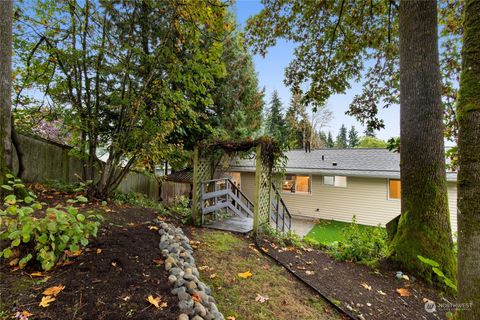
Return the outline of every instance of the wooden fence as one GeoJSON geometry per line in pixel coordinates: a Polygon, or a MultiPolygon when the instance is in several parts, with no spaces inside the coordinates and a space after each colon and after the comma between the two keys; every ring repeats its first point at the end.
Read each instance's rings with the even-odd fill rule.
{"type": "MultiPolygon", "coordinates": [[[[72,147],[64,145],[48,140],[23,134],[19,134],[19,142],[25,155],[25,171],[24,180],[27,182],[44,182],[48,180],[58,180],[67,183],[72,183],[79,182],[78,176],[82,175],[83,164],[81,160],[71,154],[72,147]]],[[[133,192],[145,194],[150,198],[155,200],[159,200],[159,182],[153,177],[137,172],[131,171],[123,180],[117,189],[124,193],[133,192]]],[[[18,160],[16,160],[15,167],[18,168],[18,160]]]]}

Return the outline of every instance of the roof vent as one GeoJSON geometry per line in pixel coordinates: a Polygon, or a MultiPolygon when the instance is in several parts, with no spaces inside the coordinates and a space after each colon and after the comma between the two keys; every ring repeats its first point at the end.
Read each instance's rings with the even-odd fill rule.
{"type": "Polygon", "coordinates": [[[333,166],[337,166],[337,162],[333,162],[332,164],[333,166]]]}

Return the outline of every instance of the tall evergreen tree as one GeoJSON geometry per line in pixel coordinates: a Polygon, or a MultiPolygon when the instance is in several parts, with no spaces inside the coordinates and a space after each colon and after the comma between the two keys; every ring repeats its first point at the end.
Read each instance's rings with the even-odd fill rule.
{"type": "Polygon", "coordinates": [[[335,147],[340,148],[347,148],[348,143],[347,138],[347,130],[344,124],[343,123],[336,138],[336,140],[335,147]]]}
{"type": "Polygon", "coordinates": [[[332,134],[329,130],[327,138],[327,147],[330,148],[334,148],[335,146],[335,144],[333,140],[332,134]]]}
{"type": "Polygon", "coordinates": [[[348,134],[348,147],[353,148],[357,147],[359,143],[359,138],[358,133],[355,128],[356,127],[352,126],[348,134]]]}
{"type": "Polygon", "coordinates": [[[480,0],[466,0],[463,23],[464,33],[464,46],[462,50],[462,71],[460,81],[457,115],[459,123],[459,161],[458,190],[458,220],[459,224],[458,241],[458,303],[471,303],[471,307],[459,311],[460,320],[468,320],[480,319],[480,193],[480,64],[480,0]]]}
{"type": "Polygon", "coordinates": [[[269,109],[267,115],[265,126],[265,130],[266,134],[272,137],[276,141],[280,143],[287,143],[288,132],[286,127],[285,120],[282,113],[282,103],[276,90],[273,90],[272,96],[269,109]]]}
{"type": "MultiPolygon", "coordinates": [[[[215,82],[215,87],[212,94],[213,102],[212,109],[214,113],[209,119],[214,127],[222,138],[230,140],[244,139],[250,137],[255,137],[261,126],[261,116],[264,105],[263,97],[264,93],[259,89],[257,76],[255,71],[251,54],[246,49],[243,44],[244,40],[243,34],[237,31],[233,31],[224,39],[223,46],[222,60],[225,65],[226,74],[219,78],[215,82]]],[[[230,20],[232,25],[236,24],[235,18],[231,16],[230,20]]]]}

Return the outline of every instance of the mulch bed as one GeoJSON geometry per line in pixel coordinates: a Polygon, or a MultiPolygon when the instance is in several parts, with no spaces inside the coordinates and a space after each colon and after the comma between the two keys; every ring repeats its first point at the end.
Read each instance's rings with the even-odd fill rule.
{"type": "Polygon", "coordinates": [[[291,247],[283,248],[264,239],[258,242],[259,247],[267,254],[293,272],[305,282],[311,285],[329,299],[338,305],[344,310],[360,318],[384,320],[389,319],[446,319],[445,312],[428,313],[425,309],[425,298],[439,303],[446,303],[439,294],[439,292],[413,277],[408,280],[396,279],[395,274],[402,269],[388,263],[383,263],[376,272],[364,265],[348,262],[336,261],[323,251],[314,249],[298,249],[291,247]],[[411,296],[401,296],[396,290],[402,288],[407,289],[411,296]]]}
{"type": "MultiPolygon", "coordinates": [[[[39,281],[46,278],[29,276],[34,270],[19,270],[11,273],[10,267],[4,264],[0,265],[0,273],[2,280],[0,286],[0,298],[3,312],[13,316],[16,312],[27,310],[34,315],[30,319],[176,319],[179,314],[177,298],[170,293],[171,289],[167,280],[168,275],[164,268],[153,260],[162,259],[158,245],[160,237],[155,229],[150,230],[148,227],[154,224],[149,222],[157,216],[154,210],[109,204],[105,214],[107,219],[103,224],[96,239],[92,240],[88,247],[80,256],[73,258],[73,264],[56,268],[43,274],[50,278],[45,282],[39,281]],[[45,288],[62,284],[65,288],[58,295],[56,300],[49,307],[43,308],[38,306],[45,288]],[[158,310],[146,300],[149,295],[162,297],[162,302],[167,302],[167,307],[158,310]]],[[[63,203],[73,195],[44,191],[40,193],[39,200],[51,203],[63,203]]],[[[83,210],[99,208],[89,205],[77,205],[83,210]]]]}

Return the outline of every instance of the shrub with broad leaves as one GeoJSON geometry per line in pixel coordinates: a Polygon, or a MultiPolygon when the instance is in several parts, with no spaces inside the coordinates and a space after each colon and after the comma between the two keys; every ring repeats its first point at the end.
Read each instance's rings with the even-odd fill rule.
{"type": "Polygon", "coordinates": [[[34,193],[25,189],[25,185],[18,179],[11,175],[7,175],[7,184],[1,186],[2,190],[6,190],[10,193],[4,197],[4,203],[0,210],[0,240],[7,244],[0,253],[0,257],[11,260],[10,265],[17,265],[21,268],[34,261],[38,261],[43,270],[50,270],[63,254],[65,250],[76,251],[87,245],[91,236],[96,237],[98,228],[103,217],[99,215],[85,215],[81,213],[74,207],[64,207],[44,208],[44,204],[38,202],[34,193]]]}
{"type": "Polygon", "coordinates": [[[388,238],[386,230],[380,226],[373,228],[360,228],[356,222],[356,217],[354,216],[351,224],[343,230],[344,238],[343,240],[334,242],[327,246],[327,250],[335,259],[343,261],[350,261],[359,262],[370,266],[375,267],[381,259],[387,257],[388,253],[388,238]]]}

